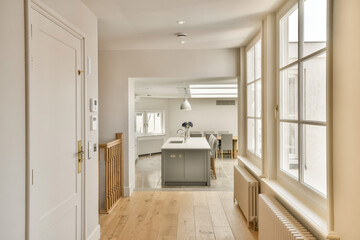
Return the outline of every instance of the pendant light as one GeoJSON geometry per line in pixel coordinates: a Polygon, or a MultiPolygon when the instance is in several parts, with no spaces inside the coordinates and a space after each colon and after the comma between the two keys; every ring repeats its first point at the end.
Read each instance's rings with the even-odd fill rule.
{"type": "Polygon", "coordinates": [[[185,100],[184,101],[180,106],[180,110],[186,111],[190,111],[191,110],[191,106],[189,102],[188,101],[187,96],[187,92],[186,88],[184,88],[186,96],[185,100]]]}

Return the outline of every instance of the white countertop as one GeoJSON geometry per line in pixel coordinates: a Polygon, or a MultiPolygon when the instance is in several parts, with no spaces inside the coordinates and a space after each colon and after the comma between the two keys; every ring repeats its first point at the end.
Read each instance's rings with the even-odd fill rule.
{"type": "Polygon", "coordinates": [[[206,139],[207,138],[202,137],[190,138],[186,139],[186,143],[183,143],[184,139],[183,137],[171,137],[169,138],[168,138],[164,145],[160,148],[163,150],[164,149],[205,149],[209,150],[211,149],[209,144],[206,139]],[[169,143],[172,141],[182,141],[182,143],[169,143]]]}

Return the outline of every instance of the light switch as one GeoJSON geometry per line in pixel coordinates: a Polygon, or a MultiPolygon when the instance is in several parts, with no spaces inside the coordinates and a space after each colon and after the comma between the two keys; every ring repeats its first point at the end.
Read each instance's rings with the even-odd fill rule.
{"type": "Polygon", "coordinates": [[[91,115],[90,123],[90,127],[91,131],[93,131],[97,130],[98,121],[97,120],[97,115],[91,115]]]}
{"type": "Polygon", "coordinates": [[[93,112],[97,112],[98,110],[98,99],[96,98],[91,98],[90,101],[90,111],[93,112]]]}

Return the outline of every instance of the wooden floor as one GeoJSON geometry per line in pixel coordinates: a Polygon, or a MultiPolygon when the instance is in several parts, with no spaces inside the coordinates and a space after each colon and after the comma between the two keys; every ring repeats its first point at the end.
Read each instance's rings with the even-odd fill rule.
{"type": "Polygon", "coordinates": [[[174,239],[202,239],[206,240],[217,239],[229,239],[250,240],[257,239],[257,233],[247,228],[245,219],[237,205],[233,204],[233,192],[196,191],[135,191],[131,197],[122,198],[114,210],[108,215],[100,214],[101,235],[101,239],[117,239],[130,240],[137,239],[141,240],[174,239]]]}

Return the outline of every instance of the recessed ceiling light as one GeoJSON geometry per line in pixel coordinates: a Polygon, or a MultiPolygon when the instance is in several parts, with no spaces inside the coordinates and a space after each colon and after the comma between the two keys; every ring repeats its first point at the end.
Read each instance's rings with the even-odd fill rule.
{"type": "Polygon", "coordinates": [[[185,33],[176,33],[176,36],[180,38],[186,38],[187,36],[187,34],[185,33]]]}
{"type": "Polygon", "coordinates": [[[179,43],[184,44],[187,42],[185,41],[179,41],[179,43]]]}
{"type": "Polygon", "coordinates": [[[186,21],[181,20],[179,21],[176,22],[181,25],[186,23],[186,21]]]}

